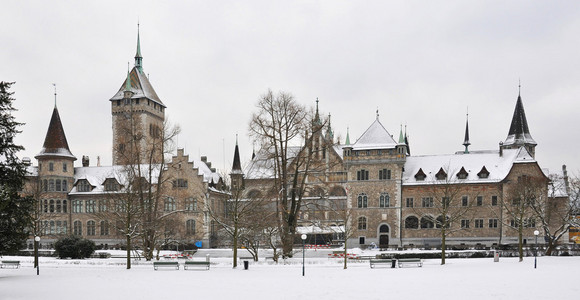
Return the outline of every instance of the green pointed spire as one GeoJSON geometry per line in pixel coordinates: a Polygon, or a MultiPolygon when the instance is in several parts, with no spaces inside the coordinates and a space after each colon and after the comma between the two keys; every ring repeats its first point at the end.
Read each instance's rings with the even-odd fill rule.
{"type": "Polygon", "coordinates": [[[345,145],[350,145],[349,130],[348,126],[347,129],[347,133],[346,138],[345,145]]]}
{"type": "Polygon", "coordinates": [[[398,143],[400,144],[404,144],[405,143],[405,139],[403,134],[402,125],[401,123],[400,130],[400,134],[398,143]]]}
{"type": "Polygon", "coordinates": [[[142,57],[140,47],[140,39],[139,26],[139,22],[138,24],[138,32],[137,47],[137,51],[135,57],[135,66],[140,72],[144,71],[142,69],[142,57]]]}

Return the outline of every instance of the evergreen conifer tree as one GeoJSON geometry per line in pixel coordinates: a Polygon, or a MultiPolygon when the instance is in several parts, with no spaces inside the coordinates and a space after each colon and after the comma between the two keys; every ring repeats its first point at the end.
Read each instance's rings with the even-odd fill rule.
{"type": "Polygon", "coordinates": [[[26,171],[26,165],[16,156],[17,152],[24,149],[22,146],[14,144],[14,137],[21,132],[17,128],[23,124],[16,121],[12,113],[15,109],[12,105],[13,100],[12,93],[8,91],[13,83],[9,82],[0,82],[0,253],[3,254],[18,250],[23,248],[25,240],[29,234],[28,230],[31,226],[34,201],[29,197],[21,197],[20,193],[24,183],[26,171]]]}

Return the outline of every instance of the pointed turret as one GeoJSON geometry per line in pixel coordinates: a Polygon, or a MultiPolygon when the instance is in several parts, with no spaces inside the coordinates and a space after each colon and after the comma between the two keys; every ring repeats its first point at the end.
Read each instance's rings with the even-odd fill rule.
{"type": "Polygon", "coordinates": [[[329,112],[328,119],[328,123],[326,135],[327,139],[331,142],[333,142],[334,136],[331,126],[331,115],[329,112]]]}
{"type": "Polygon", "coordinates": [[[77,158],[70,151],[64,130],[61,121],[57,107],[55,105],[45,139],[41,152],[34,157],[38,159],[51,157],[55,157],[68,158],[74,161],[77,158]]]}
{"type": "Polygon", "coordinates": [[[349,133],[349,129],[347,126],[347,133],[346,138],[345,145],[349,145],[351,144],[350,141],[349,133]]]}
{"type": "Polygon", "coordinates": [[[501,146],[502,149],[511,149],[518,148],[524,146],[533,157],[535,157],[535,147],[537,144],[531,135],[529,129],[520,93],[518,93],[518,97],[515,108],[510,127],[507,138],[506,139],[501,146]]]}
{"type": "Polygon", "coordinates": [[[142,67],[142,60],[143,58],[141,54],[140,45],[140,40],[139,23],[138,25],[138,31],[137,48],[135,58],[135,67],[141,72],[143,72],[142,67]]]}
{"type": "Polygon", "coordinates": [[[404,132],[405,138],[405,143],[407,147],[407,155],[411,155],[410,154],[409,139],[407,133],[407,125],[405,125],[405,134],[404,132]]]}
{"type": "Polygon", "coordinates": [[[465,131],[465,135],[463,144],[465,147],[464,153],[466,154],[469,153],[468,146],[469,148],[470,143],[469,136],[468,119],[468,115],[467,113],[466,126],[465,131]]]}
{"type": "MultiPolygon", "coordinates": [[[[238,138],[236,134],[236,143],[235,147],[234,154],[232,169],[230,175],[232,187],[232,193],[240,191],[244,189],[244,175],[241,166],[240,157],[239,153],[238,138]]],[[[239,198],[242,195],[232,195],[239,198]]]]}
{"type": "Polygon", "coordinates": [[[316,98],[316,109],[314,118],[312,122],[314,126],[318,126],[322,125],[322,123],[320,119],[319,112],[319,108],[318,103],[319,105],[319,100],[320,99],[316,98]]]}
{"type": "Polygon", "coordinates": [[[398,140],[399,144],[404,144],[405,142],[405,141],[402,128],[402,124],[400,125],[400,129],[399,142],[398,140]]]}

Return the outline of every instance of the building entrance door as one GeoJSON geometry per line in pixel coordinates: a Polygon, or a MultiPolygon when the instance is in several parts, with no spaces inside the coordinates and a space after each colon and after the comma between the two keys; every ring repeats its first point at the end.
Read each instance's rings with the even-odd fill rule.
{"type": "Polygon", "coordinates": [[[387,235],[380,235],[379,240],[379,246],[380,248],[384,248],[388,247],[389,243],[389,236],[387,235]]]}

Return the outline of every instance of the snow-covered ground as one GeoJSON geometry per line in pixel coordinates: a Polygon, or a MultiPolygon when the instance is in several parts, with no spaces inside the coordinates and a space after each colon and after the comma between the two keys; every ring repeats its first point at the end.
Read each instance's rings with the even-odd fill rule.
{"type": "MultiPolygon", "coordinates": [[[[465,259],[448,259],[446,265],[440,265],[440,260],[435,259],[425,260],[423,267],[390,268],[386,266],[370,270],[368,261],[360,262],[349,261],[348,270],[342,268],[342,260],[325,258],[330,250],[306,250],[305,277],[302,276],[302,253],[284,263],[276,264],[270,261],[251,262],[248,270],[243,270],[243,264],[232,270],[230,250],[209,250],[199,252],[193,257],[197,260],[204,260],[209,253],[212,263],[210,271],[162,269],[154,272],[152,262],[134,261],[132,270],[126,270],[125,259],[121,258],[77,260],[62,260],[44,257],[40,257],[40,276],[36,275],[32,257],[2,257],[2,260],[21,260],[21,269],[0,269],[0,300],[27,299],[59,300],[76,299],[290,299],[517,299],[577,299],[580,295],[580,257],[538,257],[538,268],[534,270],[534,257],[527,257],[520,264],[516,258],[500,258],[500,262],[493,262],[493,258],[465,259]]],[[[375,255],[376,251],[358,251],[363,255],[375,255]]]]}

